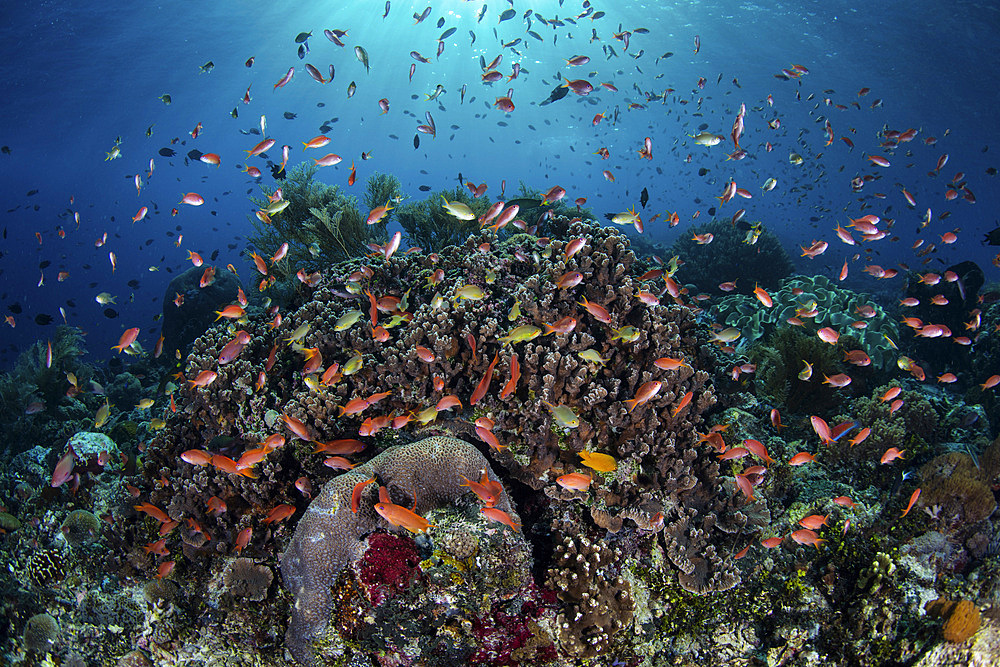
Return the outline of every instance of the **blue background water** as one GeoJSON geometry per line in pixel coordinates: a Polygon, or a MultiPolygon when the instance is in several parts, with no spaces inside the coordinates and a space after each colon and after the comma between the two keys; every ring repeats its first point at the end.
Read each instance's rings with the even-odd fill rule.
{"type": "MultiPolygon", "coordinates": [[[[453,187],[459,172],[496,198],[503,178],[510,198],[520,180],[540,190],[558,184],[601,214],[636,206],[643,186],[651,193],[643,218],[678,211],[682,223],[671,230],[662,220],[647,226],[646,236],[668,244],[689,230],[696,210],[702,223],[730,177],[756,195],[749,202],[727,204],[719,213],[727,219],[739,205],[779,234],[790,252],[818,237],[832,242],[826,255],[799,268],[833,273],[853,250],[836,242],[831,229],[863,211],[848,182],[854,175],[879,172],[883,180],[864,189],[879,215],[895,218],[899,241],[874,244],[873,262],[889,267],[901,261],[918,266],[910,248],[924,210],[954,211],[948,220],[932,222],[924,237],[960,228],[959,242],[936,253],[935,269],[971,257],[998,279],[980,235],[996,225],[1000,181],[984,171],[1000,164],[997,124],[1000,90],[993,80],[1000,51],[1000,11],[993,3],[887,2],[593,2],[607,16],[554,28],[531,17],[531,27],[544,41],[526,35],[525,10],[563,19],[582,13],[581,2],[514,2],[517,17],[498,24],[498,14],[510,4],[491,0],[481,23],[475,21],[483,2],[394,2],[384,21],[384,2],[165,2],[5,2],[0,10],[0,142],[12,151],[0,156],[1,208],[0,309],[20,304],[16,329],[1,325],[0,366],[8,366],[21,348],[50,336],[64,306],[68,322],[87,330],[91,354],[102,359],[126,327],[141,326],[140,341],[150,350],[158,335],[157,313],[169,278],[188,267],[188,248],[207,256],[219,249],[217,267],[232,262],[247,279],[253,270],[240,255],[253,210],[245,195],[259,186],[242,171],[245,154],[261,137],[241,134],[267,116],[268,135],[293,147],[290,165],[307,158],[299,147],[335,116],[329,150],[344,156],[344,163],[320,171],[319,178],[345,187],[351,160],[358,166],[357,196],[373,171],[391,171],[413,199],[425,197],[418,186],[453,187]],[[740,103],[747,103],[746,160],[726,162],[727,145],[704,149],[684,136],[706,122],[710,131],[727,136],[740,103]],[[879,152],[879,129],[920,129],[916,140],[896,150],[889,170],[869,167],[864,154],[879,152]],[[586,79],[618,87],[538,106],[557,83],[557,74],[586,79]],[[482,85],[478,58],[502,54],[504,75],[516,61],[526,70],[511,84],[482,85]],[[945,182],[962,170],[979,203],[944,201],[945,182]],[[334,81],[321,86],[304,72],[305,62],[337,68],[334,81]],[[439,127],[436,140],[421,134],[419,150],[411,142],[427,110],[439,127]],[[204,195],[207,204],[169,216],[183,192],[204,195]],[[222,155],[221,168],[183,159],[192,148],[222,155]],[[629,111],[627,105],[670,87],[667,103],[629,111]],[[116,296],[118,317],[110,320],[93,298],[104,290],[116,296]],[[779,81],[773,75],[796,62],[810,70],[800,81],[779,81]],[[612,35],[618,26],[650,33],[632,35],[628,53],[612,35]],[[491,104],[512,87],[515,112],[505,115],[491,104]],[[324,27],[350,30],[342,49],[322,36],[324,27]],[[310,53],[300,61],[294,36],[311,29],[310,53]],[[618,124],[591,125],[594,114],[620,110],[618,124]],[[838,140],[827,149],[820,116],[831,119],[838,140]],[[352,47],[362,44],[371,56],[370,74],[355,59],[352,47]],[[408,82],[411,49],[429,58],[408,82]],[[453,25],[457,30],[436,60],[437,37],[453,25]],[[653,140],[653,161],[642,160],[637,153],[646,135],[653,140]],[[951,158],[939,177],[926,175],[943,152],[951,158]],[[568,68],[563,60],[581,54],[593,58],[587,66],[568,68]],[[271,88],[292,65],[296,77],[283,89],[271,88]],[[917,209],[906,209],[900,186],[917,197],[917,209]],[[120,135],[122,158],[103,160],[120,135]],[[429,4],[433,11],[419,26],[411,17],[429,4]],[[133,226],[131,216],[145,204],[151,214],[133,226]],[[438,83],[448,91],[438,101],[425,101],[438,83]],[[780,185],[764,195],[759,187],[772,175],[780,185]],[[788,165],[790,150],[804,155],[804,166],[788,165]],[[519,55],[499,45],[520,37],[519,55]],[[46,327],[32,321],[38,313],[56,318],[46,327]],[[592,153],[604,145],[613,157],[604,162],[592,153]],[[144,186],[137,196],[132,176],[142,171],[144,186]],[[48,260],[44,286],[38,287],[40,262],[48,260]],[[381,116],[377,100],[389,99],[391,112],[381,116]],[[850,107],[844,111],[822,104],[823,97],[850,107]],[[119,268],[112,274],[107,252],[115,251],[119,268]],[[765,125],[775,114],[783,125],[776,131],[765,125]],[[200,121],[205,128],[196,140],[188,134],[200,121]],[[845,134],[856,143],[853,152],[838,139],[845,134]],[[157,151],[170,146],[178,156],[162,158],[157,151]],[[206,60],[216,63],[212,73],[198,72],[206,60]],[[349,82],[357,82],[357,95],[347,100],[349,82]],[[153,177],[144,177],[151,157],[156,162],[153,177]],[[615,183],[605,182],[602,169],[614,171],[615,183]],[[695,34],[701,36],[701,52],[692,53],[695,34]],[[169,107],[156,98],[166,92],[173,98],[169,107]],[[469,87],[464,104],[458,98],[463,83],[469,87]],[[940,138],[935,147],[922,143],[930,135],[940,138]],[[251,104],[240,102],[250,84],[251,104]],[[93,246],[106,231],[107,245],[93,246]]],[[[880,289],[856,264],[850,281],[857,288],[880,289]]]]}

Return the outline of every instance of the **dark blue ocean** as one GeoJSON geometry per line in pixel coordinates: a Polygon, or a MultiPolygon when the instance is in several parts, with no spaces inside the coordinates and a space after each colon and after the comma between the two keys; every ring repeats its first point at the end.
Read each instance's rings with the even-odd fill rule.
{"type": "MultiPolygon", "coordinates": [[[[280,162],[280,145],[291,146],[289,167],[332,150],[345,158],[340,165],[320,169],[319,178],[360,196],[364,180],[377,170],[398,176],[411,202],[464,181],[487,184],[491,198],[516,194],[520,181],[542,192],[557,184],[600,216],[637,207],[647,221],[644,236],[667,245],[711,217],[710,211],[730,179],[755,195],[738,205],[778,235],[792,255],[817,238],[831,242],[824,256],[798,262],[801,272],[833,274],[856,251],[865,255],[846,283],[856,290],[892,291],[858,270],[865,263],[920,266],[911,249],[917,238],[938,242],[932,269],[972,258],[996,281],[995,249],[981,244],[982,235],[998,224],[1000,139],[997,128],[1000,9],[991,2],[592,2],[602,17],[573,19],[585,10],[581,2],[486,2],[477,1],[365,2],[9,2],[0,7],[0,146],[0,177],[4,199],[0,212],[0,308],[9,322],[1,324],[0,366],[9,367],[21,349],[50,337],[62,319],[85,330],[92,361],[107,358],[123,330],[137,326],[147,351],[157,341],[164,294],[169,278],[189,267],[188,250],[249,277],[254,271],[244,252],[254,206],[247,199],[272,179],[264,158],[245,155],[262,137],[250,133],[266,116],[266,134],[277,142],[267,157],[280,162]],[[891,236],[868,248],[843,246],[832,229],[865,211],[895,220],[891,236]],[[918,130],[912,141],[894,149],[890,168],[874,169],[866,156],[879,153],[884,131],[918,130]],[[591,81],[597,89],[540,106],[563,77],[591,81]],[[746,106],[743,160],[728,160],[730,128],[741,104],[746,106]],[[497,70],[507,76],[520,64],[518,78],[485,85],[480,64],[502,54],[497,70]],[[712,149],[695,145],[690,137],[702,125],[728,139],[712,149]],[[330,146],[307,154],[301,147],[327,123],[330,146]],[[850,179],[877,170],[881,179],[854,193],[850,179]],[[415,132],[428,111],[436,120],[437,138],[415,132]],[[188,157],[190,151],[220,155],[219,168],[188,157]],[[962,196],[946,200],[947,185],[961,172],[962,196]],[[515,109],[507,114],[493,106],[510,88],[515,109]],[[305,73],[305,63],[313,65],[332,80],[322,85],[305,73]],[[323,36],[326,28],[347,30],[340,47],[323,36]],[[189,191],[205,197],[200,208],[178,204],[189,191]],[[355,45],[368,51],[370,72],[356,58],[355,45]],[[346,184],[352,161],[357,167],[356,193],[346,184]],[[652,160],[639,156],[645,136],[651,138],[652,160]],[[957,242],[942,246],[938,236],[957,229],[957,242]],[[243,173],[247,163],[263,169],[261,180],[243,173]],[[285,87],[273,87],[292,66],[296,73],[285,87]],[[295,37],[310,31],[303,59],[295,37]],[[573,68],[565,61],[582,54],[590,62],[573,68]],[[94,301],[104,291],[116,298],[112,306],[94,301]],[[150,213],[134,225],[131,218],[145,205],[150,213]],[[779,183],[770,193],[760,189],[769,177],[779,183]],[[918,232],[926,208],[935,219],[918,232]],[[804,157],[801,166],[788,163],[792,151],[804,157]],[[664,221],[675,211],[681,222],[672,228],[664,221]],[[939,173],[931,173],[944,153],[949,159],[939,173]],[[119,139],[120,158],[105,160],[119,139]],[[645,209],[638,208],[643,187],[650,197],[645,209]],[[836,138],[826,146],[828,119],[836,138]],[[630,31],[628,48],[615,32],[630,31]],[[611,155],[606,161],[594,153],[604,146],[611,155]],[[917,204],[907,207],[903,187],[917,204]],[[431,61],[418,64],[411,50],[431,61]],[[428,101],[439,84],[445,93],[428,101]],[[514,17],[498,20],[512,5],[514,17]],[[378,100],[390,102],[383,116],[378,100]]],[[[726,219],[736,210],[731,202],[717,217],[726,219]]]]}

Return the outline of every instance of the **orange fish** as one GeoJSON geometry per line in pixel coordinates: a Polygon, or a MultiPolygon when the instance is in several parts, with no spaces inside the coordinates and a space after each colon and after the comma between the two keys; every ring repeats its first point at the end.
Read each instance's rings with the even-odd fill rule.
{"type": "Polygon", "coordinates": [[[295,507],[287,504],[280,504],[274,508],[262,522],[262,523],[267,524],[274,522],[279,522],[291,516],[295,513],[296,509],[295,507]]]}
{"type": "Polygon", "coordinates": [[[604,306],[589,301],[584,297],[582,301],[577,303],[586,309],[590,315],[599,321],[605,324],[611,324],[611,316],[604,306]]]}
{"type": "Polygon", "coordinates": [[[171,521],[170,517],[161,509],[147,502],[138,505],[134,505],[134,509],[147,514],[161,523],[166,523],[171,521]]]}
{"type": "MultiPolygon", "coordinates": [[[[477,386],[469,400],[469,405],[474,405],[485,396],[489,388],[492,378],[494,370],[498,360],[498,354],[497,352],[489,365],[484,375],[477,386]]],[[[438,410],[441,409],[439,404],[438,410]]]]}
{"type": "Polygon", "coordinates": [[[160,564],[157,569],[156,579],[162,579],[166,577],[171,573],[175,566],[176,562],[174,561],[169,561],[160,564]]]}
{"type": "Polygon", "coordinates": [[[309,430],[302,422],[295,418],[284,414],[280,416],[289,429],[297,436],[301,439],[308,441],[312,440],[309,430]]]}
{"type": "Polygon", "coordinates": [[[520,371],[518,358],[517,354],[513,354],[509,363],[510,367],[511,376],[507,383],[504,386],[500,394],[500,399],[505,399],[515,391],[520,375],[520,371]]]}
{"type": "Polygon", "coordinates": [[[769,455],[765,446],[760,441],[752,439],[747,439],[743,441],[743,446],[752,453],[769,465],[774,463],[774,461],[769,455]]]}
{"type": "Polygon", "coordinates": [[[243,549],[247,547],[251,540],[252,536],[252,527],[248,526],[238,533],[233,549],[235,553],[241,553],[243,549]]]}
{"type": "Polygon", "coordinates": [[[205,270],[199,282],[199,286],[202,288],[212,285],[214,283],[216,270],[213,266],[208,266],[205,270]]]}
{"type": "Polygon", "coordinates": [[[819,530],[821,526],[826,526],[827,524],[828,515],[811,515],[805,517],[799,521],[799,524],[805,528],[813,530],[819,530]]]}
{"type": "Polygon", "coordinates": [[[514,522],[512,518],[505,512],[493,507],[485,507],[480,509],[480,512],[492,521],[502,523],[508,526],[518,533],[521,524],[514,522]]]}
{"type": "Polygon", "coordinates": [[[557,483],[564,488],[575,490],[587,491],[593,480],[592,476],[579,473],[570,473],[561,476],[556,479],[557,483]]]}
{"type": "Polygon", "coordinates": [[[217,373],[210,370],[201,370],[194,379],[188,379],[187,382],[189,382],[192,387],[205,387],[212,383],[217,377],[217,373]]]}
{"type": "Polygon", "coordinates": [[[147,554],[154,554],[158,556],[168,556],[169,552],[166,548],[166,539],[164,538],[148,544],[143,547],[147,554]]]}
{"type": "Polygon", "coordinates": [[[324,460],[323,464],[336,470],[351,470],[355,465],[345,458],[338,456],[333,456],[324,460]]]}
{"type": "Polygon", "coordinates": [[[475,431],[478,437],[486,443],[492,448],[498,451],[506,447],[502,445],[490,429],[477,425],[475,427],[475,431]]]}
{"type": "Polygon", "coordinates": [[[122,352],[131,345],[136,339],[140,331],[140,328],[132,328],[125,331],[121,336],[118,345],[112,347],[112,349],[122,352]]]}
{"type": "Polygon", "coordinates": [[[808,529],[801,529],[791,533],[791,537],[796,543],[808,546],[815,546],[818,551],[821,544],[827,540],[819,539],[818,535],[815,531],[808,529]]]}
{"type": "Polygon", "coordinates": [[[680,411],[690,404],[693,397],[693,391],[689,391],[683,396],[677,406],[674,410],[672,416],[676,417],[680,411]]]}
{"type": "Polygon", "coordinates": [[[404,528],[409,531],[414,533],[425,532],[431,527],[435,527],[434,524],[430,524],[426,519],[406,508],[389,502],[381,502],[375,504],[375,510],[379,515],[392,525],[404,528]]]}
{"type": "Polygon", "coordinates": [[[784,538],[779,536],[774,536],[760,541],[762,545],[766,548],[775,548],[780,545],[784,538]]]}
{"type": "Polygon", "coordinates": [[[906,450],[900,450],[895,447],[888,448],[880,458],[880,464],[886,464],[891,462],[898,458],[903,459],[903,455],[906,450]]]}
{"type": "Polygon", "coordinates": [[[754,290],[754,293],[756,297],[765,307],[769,308],[773,306],[773,301],[771,297],[767,291],[757,285],[754,290]]]}
{"type": "Polygon", "coordinates": [[[660,369],[668,371],[675,370],[682,367],[690,367],[684,359],[664,357],[655,360],[654,365],[660,369]]]}
{"type": "Polygon", "coordinates": [[[799,466],[811,462],[815,462],[816,459],[814,455],[808,452],[799,452],[789,459],[788,464],[792,466],[799,466]]]}
{"type": "Polygon", "coordinates": [[[918,488],[911,494],[908,504],[906,508],[901,515],[900,518],[905,517],[912,508],[920,496],[921,490],[922,489],[918,488]]]}
{"type": "Polygon", "coordinates": [[[472,490],[487,507],[493,507],[500,499],[502,492],[502,486],[495,482],[491,483],[485,470],[480,482],[473,481],[463,476],[464,483],[459,484],[459,486],[464,486],[472,490]]]}
{"type": "Polygon", "coordinates": [[[351,497],[351,511],[356,514],[359,511],[361,498],[364,489],[367,485],[375,482],[375,478],[369,478],[358,482],[354,485],[351,497]]]}
{"type": "MultiPolygon", "coordinates": [[[[631,413],[636,407],[649,401],[654,398],[661,388],[662,383],[658,381],[651,381],[643,384],[637,390],[634,398],[623,402],[628,406],[628,412],[631,413]]],[[[685,406],[681,405],[678,410],[685,406]]]]}

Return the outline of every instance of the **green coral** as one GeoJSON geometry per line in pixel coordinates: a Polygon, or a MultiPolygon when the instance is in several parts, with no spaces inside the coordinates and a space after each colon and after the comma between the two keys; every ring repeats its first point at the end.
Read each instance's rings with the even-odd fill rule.
{"type": "Polygon", "coordinates": [[[751,295],[757,284],[769,290],[777,289],[781,280],[791,275],[793,271],[793,265],[777,236],[765,229],[753,245],[745,243],[746,233],[727,220],[717,220],[693,228],[675,241],[668,252],[668,256],[678,255],[685,264],[677,276],[685,282],[694,284],[700,291],[715,295],[723,294],[718,285],[725,281],[735,281],[737,294],[751,295]],[[692,237],[696,234],[712,233],[713,239],[710,244],[698,244],[692,237]]]}
{"type": "Polygon", "coordinates": [[[780,281],[780,288],[770,293],[773,303],[771,308],[764,307],[755,297],[742,294],[734,294],[723,298],[711,309],[715,319],[740,330],[744,341],[751,343],[761,338],[769,331],[784,325],[788,319],[797,316],[797,311],[813,304],[818,312],[814,318],[800,317],[809,333],[827,326],[838,331],[842,336],[849,335],[858,339],[860,346],[870,357],[874,366],[882,370],[893,367],[898,356],[896,348],[889,340],[898,340],[898,329],[890,317],[871,297],[836,286],[825,276],[796,276],[780,281]],[[865,318],[861,312],[870,307],[875,315],[865,318]],[[853,327],[855,322],[865,322],[865,328],[853,327]]]}
{"type": "MultiPolygon", "coordinates": [[[[281,187],[283,199],[289,202],[284,210],[270,216],[270,224],[263,222],[256,216],[249,217],[255,231],[248,243],[265,257],[273,256],[285,241],[289,245],[286,260],[275,264],[272,269],[278,276],[285,277],[294,269],[317,270],[328,264],[365,255],[368,243],[383,243],[389,238],[385,227],[392,218],[392,211],[376,225],[366,225],[365,215],[359,211],[357,198],[341,193],[339,186],[326,184],[315,179],[317,167],[301,163],[289,171],[281,187]]],[[[376,173],[368,179],[364,200],[372,209],[401,197],[400,182],[393,176],[376,173]]],[[[276,189],[265,185],[262,197],[249,197],[254,205],[264,211],[276,189]]]]}
{"type": "Polygon", "coordinates": [[[439,191],[428,199],[401,205],[397,212],[398,219],[410,244],[421,248],[426,252],[439,252],[446,246],[462,244],[469,236],[478,231],[478,223],[474,220],[466,221],[460,220],[446,211],[443,206],[442,198],[450,202],[459,202],[468,206],[477,218],[485,214],[492,203],[488,197],[476,199],[463,188],[457,186],[456,189],[439,191]]]}
{"type": "Polygon", "coordinates": [[[756,385],[760,396],[792,412],[823,412],[836,406],[841,400],[840,391],[823,382],[823,375],[830,376],[842,372],[838,356],[838,347],[824,342],[814,335],[810,336],[797,327],[786,326],[774,330],[765,342],[759,342],[748,349],[747,356],[756,366],[756,385]],[[812,376],[807,380],[800,379],[799,374],[806,362],[812,365],[812,376]]]}

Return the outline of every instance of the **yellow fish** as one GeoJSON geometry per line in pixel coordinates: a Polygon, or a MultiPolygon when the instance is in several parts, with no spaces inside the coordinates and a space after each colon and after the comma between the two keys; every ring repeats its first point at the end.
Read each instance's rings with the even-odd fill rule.
{"type": "Polygon", "coordinates": [[[803,360],[804,367],[798,374],[798,378],[803,381],[807,381],[811,378],[813,369],[810,363],[803,360]]]}
{"type": "Polygon", "coordinates": [[[456,289],[455,294],[456,299],[471,300],[481,300],[485,298],[485,292],[479,286],[468,284],[456,289]]]}
{"type": "Polygon", "coordinates": [[[344,365],[342,373],[346,376],[354,374],[363,368],[363,359],[361,353],[355,349],[355,356],[353,357],[344,365]]]}
{"type": "Polygon", "coordinates": [[[161,419],[157,418],[153,418],[150,422],[150,427],[154,430],[159,430],[165,427],[166,425],[165,421],[161,419]]]}
{"type": "Polygon", "coordinates": [[[520,301],[516,299],[514,304],[507,315],[507,319],[511,322],[516,321],[521,315],[520,306],[519,308],[520,301]]]}
{"type": "Polygon", "coordinates": [[[601,357],[597,351],[592,349],[588,349],[578,353],[578,356],[586,361],[603,366],[610,360],[610,357],[606,359],[601,357]]]}
{"type": "Polygon", "coordinates": [[[611,341],[620,339],[629,343],[633,342],[639,338],[640,334],[639,330],[632,326],[625,326],[618,329],[613,329],[612,331],[613,335],[611,341]]]}
{"type": "Polygon", "coordinates": [[[301,325],[291,333],[289,337],[284,340],[290,343],[298,341],[304,338],[309,331],[312,326],[308,322],[301,325]]]}
{"type": "Polygon", "coordinates": [[[541,329],[532,325],[523,325],[513,329],[505,336],[498,339],[501,343],[515,343],[532,340],[541,334],[541,329]]]}
{"type": "Polygon", "coordinates": [[[356,309],[349,311],[340,316],[335,324],[335,331],[343,331],[348,329],[358,322],[363,314],[360,310],[356,309]]]}
{"type": "Polygon", "coordinates": [[[136,407],[139,409],[147,409],[153,406],[155,401],[153,399],[145,398],[140,400],[136,407]]]}
{"type": "Polygon", "coordinates": [[[107,422],[110,415],[110,406],[106,398],[105,404],[100,407],[97,412],[95,418],[94,428],[100,428],[107,422]]]}
{"type": "Polygon", "coordinates": [[[580,422],[578,417],[570,406],[562,405],[554,405],[543,401],[551,412],[554,418],[559,425],[565,428],[575,428],[579,426],[580,422]]]}
{"type": "Polygon", "coordinates": [[[462,221],[469,221],[475,219],[476,216],[466,204],[456,201],[448,202],[443,196],[441,197],[444,202],[443,207],[448,213],[462,221]]]}
{"type": "Polygon", "coordinates": [[[414,415],[413,419],[423,425],[425,425],[435,420],[438,413],[437,407],[431,406],[414,415]]]}
{"type": "Polygon", "coordinates": [[[582,460],[582,464],[598,472],[614,472],[617,468],[617,463],[614,457],[606,454],[584,451],[578,452],[582,460]]]}

